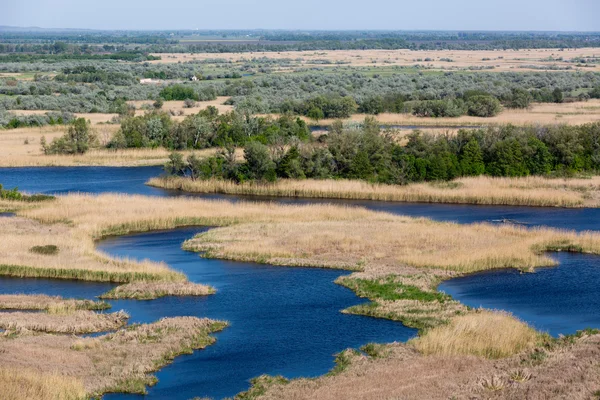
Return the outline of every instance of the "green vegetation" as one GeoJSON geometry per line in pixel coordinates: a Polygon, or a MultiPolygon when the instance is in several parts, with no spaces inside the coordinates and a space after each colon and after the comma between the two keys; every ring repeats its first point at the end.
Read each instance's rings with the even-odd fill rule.
{"type": "Polygon", "coordinates": [[[375,280],[344,278],[337,279],[338,283],[354,291],[359,297],[366,298],[373,300],[384,300],[388,301],[403,300],[414,300],[426,302],[438,301],[442,303],[450,299],[449,296],[437,291],[424,291],[415,286],[405,285],[398,281],[396,277],[392,276],[375,280]]]}
{"type": "Polygon", "coordinates": [[[39,194],[29,195],[25,195],[19,192],[17,187],[10,190],[2,188],[4,187],[0,183],[0,199],[18,201],[33,202],[50,200],[54,199],[54,196],[44,195],[39,194]]]}
{"type": "Polygon", "coordinates": [[[36,114],[28,115],[17,115],[4,111],[0,110],[0,128],[13,129],[27,127],[40,127],[50,125],[59,125],[71,123],[75,118],[73,114],[67,112],[63,113],[55,112],[48,112],[43,115],[36,114]]]}
{"type": "Polygon", "coordinates": [[[108,146],[112,148],[131,148],[163,146],[167,148],[180,150],[189,149],[200,149],[214,147],[220,147],[243,146],[251,141],[266,144],[284,143],[290,139],[303,140],[309,140],[310,132],[306,123],[300,119],[283,116],[276,119],[246,115],[236,112],[221,114],[213,107],[209,107],[197,114],[189,116],[179,123],[172,120],[168,114],[156,111],[141,116],[125,118],[121,124],[121,128],[108,146]]]}
{"type": "Polygon", "coordinates": [[[291,142],[287,150],[273,152],[258,141],[252,141],[246,145],[244,152],[245,163],[237,163],[231,149],[222,151],[215,156],[200,160],[191,154],[186,161],[181,155],[173,155],[165,170],[172,175],[184,175],[194,179],[222,179],[236,182],[255,181],[274,182],[277,178],[314,179],[343,178],[390,184],[401,184],[426,181],[446,181],[465,176],[476,176],[484,174],[499,177],[518,177],[532,175],[546,175],[567,176],[577,174],[598,172],[600,156],[600,127],[598,123],[579,126],[521,127],[508,125],[472,130],[460,130],[456,136],[426,134],[416,131],[407,136],[408,141],[405,146],[397,144],[391,135],[381,134],[377,121],[367,118],[360,129],[345,129],[341,123],[335,123],[327,135],[322,136],[316,143],[291,142]]]}
{"type": "Polygon", "coordinates": [[[234,400],[251,400],[255,399],[259,397],[267,392],[268,388],[274,385],[284,385],[290,382],[289,380],[282,376],[277,376],[261,375],[261,376],[254,378],[250,380],[251,386],[249,390],[238,394],[234,397],[234,400]]]}
{"type": "Polygon", "coordinates": [[[90,124],[83,118],[77,118],[69,125],[67,133],[63,136],[57,139],[55,139],[48,145],[45,140],[45,138],[42,138],[41,148],[45,154],[83,154],[96,142],[96,138],[90,128],[90,124]]]}
{"type": "Polygon", "coordinates": [[[42,246],[34,246],[29,250],[32,252],[37,254],[48,255],[54,255],[58,254],[59,250],[59,248],[55,245],[44,245],[42,246]]]}

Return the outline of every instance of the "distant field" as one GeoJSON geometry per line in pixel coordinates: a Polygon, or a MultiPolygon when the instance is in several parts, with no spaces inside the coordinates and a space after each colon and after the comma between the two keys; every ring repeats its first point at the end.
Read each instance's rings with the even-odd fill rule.
{"type": "MultiPolygon", "coordinates": [[[[165,101],[162,108],[163,111],[176,113],[177,114],[182,113],[182,116],[185,116],[195,114],[209,106],[215,107],[222,113],[230,111],[235,108],[232,106],[222,104],[229,98],[226,96],[220,96],[216,100],[208,101],[197,101],[195,106],[190,108],[184,108],[184,101],[165,101]]],[[[136,115],[143,115],[145,111],[141,106],[148,105],[152,105],[155,101],[147,100],[141,100],[139,101],[129,101],[128,104],[133,104],[136,108],[136,115]]],[[[175,119],[181,119],[176,116],[175,119]]]]}
{"type": "Polygon", "coordinates": [[[219,58],[235,62],[240,62],[254,58],[285,59],[290,59],[299,66],[319,66],[323,67],[343,64],[357,67],[376,66],[412,66],[417,64],[440,70],[453,70],[473,68],[487,68],[491,71],[528,71],[541,69],[556,70],[565,70],[600,71],[600,63],[589,63],[584,67],[576,62],[570,62],[578,58],[595,59],[600,57],[600,48],[585,48],[583,49],[566,49],[562,51],[555,49],[515,50],[488,50],[482,51],[472,50],[446,50],[426,51],[404,50],[350,50],[265,52],[241,53],[225,53],[221,54],[207,53],[196,54],[184,53],[170,53],[154,54],[163,58],[150,63],[168,63],[219,58]],[[324,59],[332,64],[323,64],[324,59]]]}
{"type": "MultiPolygon", "coordinates": [[[[576,125],[600,121],[600,100],[594,99],[588,101],[556,104],[552,103],[536,103],[528,110],[505,109],[498,116],[486,118],[469,116],[464,116],[453,118],[442,118],[418,117],[411,114],[400,114],[388,113],[380,114],[374,117],[382,124],[394,125],[444,127],[451,126],[474,126],[496,124],[534,125],[563,124],[576,125]]],[[[361,114],[355,114],[345,121],[361,122],[369,115],[361,114]]],[[[318,125],[330,125],[335,120],[327,119],[318,121],[318,125]]],[[[306,121],[313,124],[317,123],[305,117],[301,117],[306,121]]]]}

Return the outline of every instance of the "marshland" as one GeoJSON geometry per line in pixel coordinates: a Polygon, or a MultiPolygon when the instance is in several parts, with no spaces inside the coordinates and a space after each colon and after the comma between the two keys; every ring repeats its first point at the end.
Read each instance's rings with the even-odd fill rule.
{"type": "Polygon", "coordinates": [[[233,398],[237,399],[522,398],[593,398],[600,393],[597,364],[600,353],[600,300],[596,288],[600,278],[600,37],[597,33],[349,31],[55,31],[0,28],[0,397],[10,399],[130,399],[142,393],[148,399],[233,398]]]}

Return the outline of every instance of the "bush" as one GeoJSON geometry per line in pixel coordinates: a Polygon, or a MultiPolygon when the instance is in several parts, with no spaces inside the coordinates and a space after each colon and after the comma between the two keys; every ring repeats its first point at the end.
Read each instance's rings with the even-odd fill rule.
{"type": "Polygon", "coordinates": [[[34,246],[30,248],[30,252],[38,254],[47,255],[54,255],[58,254],[59,250],[59,248],[55,245],[44,245],[42,246],[34,246]]]}
{"type": "Polygon", "coordinates": [[[45,154],[83,154],[88,150],[90,146],[95,145],[97,140],[94,134],[91,132],[90,125],[84,118],[77,118],[69,127],[67,133],[63,136],[57,139],[55,139],[47,146],[45,142],[45,138],[42,142],[42,149],[45,154]]]}
{"type": "Polygon", "coordinates": [[[194,100],[190,99],[185,99],[184,102],[184,108],[192,108],[196,106],[196,102],[194,100]]]}
{"type": "Polygon", "coordinates": [[[467,103],[468,114],[471,116],[482,117],[492,117],[497,115],[502,109],[502,107],[499,100],[492,96],[486,95],[477,96],[471,97],[467,103]]]}
{"type": "Polygon", "coordinates": [[[178,100],[182,101],[188,99],[198,101],[199,97],[192,87],[178,84],[166,87],[160,92],[160,97],[168,101],[174,100],[178,100]]]}

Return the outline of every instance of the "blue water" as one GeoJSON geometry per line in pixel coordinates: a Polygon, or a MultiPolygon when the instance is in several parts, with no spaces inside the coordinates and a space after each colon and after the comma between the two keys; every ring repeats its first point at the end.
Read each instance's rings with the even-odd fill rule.
{"type": "Polygon", "coordinates": [[[115,192],[156,196],[192,196],[196,197],[226,199],[232,201],[271,201],[288,204],[331,203],[365,207],[373,210],[419,217],[426,217],[442,221],[451,221],[463,223],[509,221],[527,226],[545,226],[579,231],[588,230],[600,230],[600,209],[574,209],[506,206],[485,206],[442,204],[410,203],[316,199],[247,197],[220,195],[188,194],[149,187],[143,184],[149,179],[162,173],[162,167],[45,167],[41,168],[0,168],[0,183],[9,188],[15,187],[33,193],[56,194],[71,192],[85,192],[92,193],[115,192]]]}
{"type": "MultiPolygon", "coordinates": [[[[128,236],[102,241],[98,248],[112,255],[164,261],[188,275],[192,281],[209,284],[217,288],[217,295],[197,298],[167,298],[150,301],[113,301],[114,309],[124,309],[132,315],[131,322],[151,322],[165,316],[190,315],[228,320],[232,325],[217,335],[218,343],[192,355],[177,358],[173,364],[158,372],[159,384],[150,390],[149,398],[187,399],[196,396],[225,397],[248,388],[248,379],[263,374],[282,374],[287,377],[314,376],[327,372],[333,365],[333,354],[347,347],[356,347],[371,341],[386,342],[407,340],[415,332],[394,322],[340,314],[339,310],[361,302],[353,293],[332,283],[343,271],[277,267],[204,259],[180,249],[181,243],[203,228],[187,228],[169,232],[159,232],[128,236]]],[[[556,336],[589,327],[600,327],[600,257],[565,253],[553,253],[561,266],[553,268],[541,268],[531,275],[512,270],[486,272],[446,281],[439,288],[469,306],[508,310],[535,327],[556,336]]],[[[197,197],[226,199],[232,201],[273,201],[287,204],[332,203],[366,207],[374,210],[462,223],[510,221],[528,226],[547,226],[579,231],[600,229],[600,209],[573,209],[353,201],[190,195],[197,197]]],[[[146,180],[161,173],[160,167],[132,168],[77,167],[73,168],[20,168],[0,169],[0,182],[7,187],[19,186],[23,191],[47,193],[86,192],[92,193],[115,192],[156,196],[182,196],[186,194],[144,186],[146,180]]],[[[69,297],[91,298],[109,290],[114,285],[101,283],[1,278],[0,292],[58,294],[69,297]]],[[[132,398],[125,395],[108,395],[109,399],[132,398]]]]}
{"type": "MultiPolygon", "coordinates": [[[[206,317],[228,321],[230,326],[217,335],[217,343],[191,355],[176,358],[175,362],[156,373],[160,383],[149,390],[148,399],[189,399],[196,396],[207,396],[217,398],[232,396],[248,388],[250,379],[262,374],[283,375],[290,378],[303,376],[312,377],[324,374],[334,366],[334,354],[348,348],[356,348],[370,342],[406,341],[417,332],[393,321],[341,314],[341,309],[364,302],[347,289],[335,284],[334,279],[348,272],[322,269],[278,267],[200,258],[198,254],[181,250],[182,242],[205,230],[201,228],[185,228],[176,230],[139,234],[108,239],[99,243],[98,248],[109,255],[166,262],[172,267],[185,273],[191,281],[208,284],[217,289],[217,294],[203,297],[170,297],[149,301],[124,300],[110,301],[114,310],[125,309],[131,316],[130,323],[150,323],[166,316],[189,316],[206,317]]],[[[113,284],[53,280],[2,278],[0,282],[0,293],[41,293],[79,298],[92,298],[111,289],[113,284]]],[[[105,399],[131,399],[132,395],[110,394],[105,399]]]]}
{"type": "Polygon", "coordinates": [[[540,268],[533,273],[521,273],[515,270],[501,270],[479,273],[442,282],[438,289],[449,294],[455,299],[471,307],[483,307],[489,309],[507,310],[531,325],[554,336],[573,333],[586,328],[600,328],[600,257],[592,255],[569,253],[551,253],[552,257],[560,263],[558,267],[540,268]]]}

